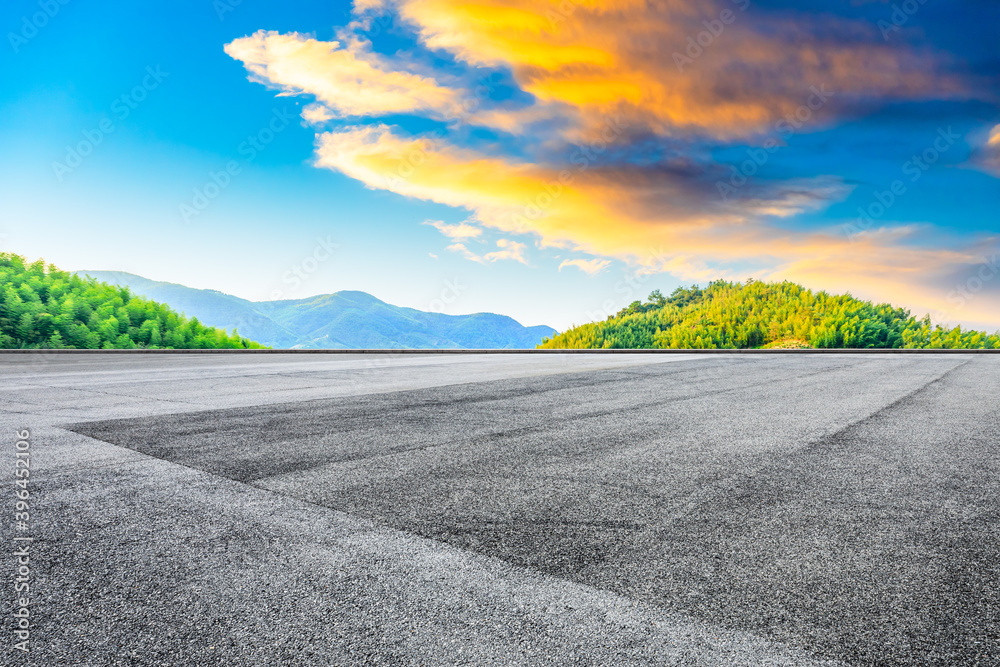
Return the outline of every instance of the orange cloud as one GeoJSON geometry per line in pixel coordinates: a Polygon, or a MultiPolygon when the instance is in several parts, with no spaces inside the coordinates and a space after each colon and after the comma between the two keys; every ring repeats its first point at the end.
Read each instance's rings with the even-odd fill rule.
{"type": "Polygon", "coordinates": [[[384,125],[370,125],[321,134],[317,143],[316,166],[334,169],[371,187],[474,211],[478,223],[506,232],[538,234],[544,247],[599,247],[602,254],[614,256],[647,254],[630,251],[645,245],[652,231],[661,238],[661,243],[677,240],[685,235],[730,234],[758,215],[789,216],[821,204],[838,192],[837,187],[826,181],[809,181],[787,184],[755,199],[727,203],[716,200],[711,178],[698,182],[666,172],[642,169],[605,169],[584,164],[563,169],[509,160],[454,147],[436,139],[399,137],[384,125]]]}
{"type": "MultiPolygon", "coordinates": [[[[965,305],[959,314],[940,286],[981,261],[991,245],[951,249],[912,246],[913,229],[884,233],[874,232],[851,236],[835,231],[794,231],[776,226],[774,216],[790,217],[808,207],[822,206],[840,192],[832,183],[819,181],[777,185],[758,192],[755,200],[728,203],[706,196],[712,181],[680,172],[625,172],[594,167],[572,171],[488,156],[430,139],[398,137],[387,126],[367,126],[323,134],[318,139],[316,165],[344,173],[370,187],[470,210],[477,223],[507,233],[534,234],[540,247],[569,248],[602,258],[615,258],[648,271],[668,271],[684,279],[712,277],[790,279],[823,289],[851,289],[859,296],[889,300],[923,310],[933,310],[969,320],[998,323],[999,301],[986,295],[965,305]]],[[[525,261],[514,246],[504,247],[512,254],[494,253],[480,258],[459,243],[449,248],[477,261],[500,257],[525,261]]]]}
{"type": "Polygon", "coordinates": [[[996,125],[990,132],[984,144],[974,151],[972,161],[972,163],[993,174],[1000,176],[1000,125],[996,125]]]}
{"type": "MultiPolygon", "coordinates": [[[[684,149],[656,163],[614,162],[610,151],[601,158],[545,159],[568,140],[627,146],[630,138],[650,134],[680,139],[669,146],[697,146],[697,139],[732,141],[775,131],[783,119],[802,113],[847,113],[870,102],[969,96],[969,85],[943,72],[948,64],[942,56],[883,42],[874,26],[851,21],[749,7],[749,0],[418,0],[359,0],[354,7],[360,19],[349,28],[361,32],[376,12],[395,12],[426,47],[447,52],[470,66],[508,69],[517,85],[534,98],[531,104],[469,102],[471,94],[373,51],[347,30],[338,41],[323,42],[305,35],[261,31],[228,44],[225,52],[244,63],[252,78],[287,93],[315,96],[302,115],[317,126],[336,118],[412,114],[497,128],[526,138],[525,153],[543,156],[535,162],[459,148],[439,139],[400,136],[383,124],[344,128],[317,136],[316,165],[343,173],[369,187],[469,210],[470,224],[430,223],[454,242],[447,249],[479,263],[510,260],[527,264],[524,244],[507,237],[482,256],[465,245],[482,225],[508,235],[534,235],[540,248],[564,248],[594,256],[592,260],[566,260],[560,265],[597,273],[615,258],[644,271],[668,271],[684,279],[759,277],[796,280],[817,288],[851,289],[857,294],[954,315],[956,301],[940,289],[976,267],[995,239],[953,248],[917,247],[918,230],[874,231],[853,237],[832,231],[786,229],[791,217],[844,197],[849,188],[838,179],[820,176],[773,184],[763,179],[741,188],[739,201],[721,201],[715,187],[722,169],[684,149]]],[[[999,324],[1000,301],[985,294],[962,305],[961,319],[999,324]]],[[[1000,155],[1000,131],[997,127],[983,145],[983,160],[1000,155]]]]}
{"type": "Polygon", "coordinates": [[[823,16],[768,14],[744,1],[668,0],[512,0],[389,0],[356,6],[357,11],[395,11],[416,30],[425,46],[450,52],[471,65],[510,68],[519,85],[543,104],[563,104],[586,132],[600,128],[606,115],[621,114],[629,127],[668,136],[695,132],[728,140],[762,132],[799,109],[810,95],[810,86],[825,86],[835,94],[835,107],[868,97],[880,100],[961,95],[963,85],[940,73],[940,57],[884,44],[874,26],[823,16]]]}

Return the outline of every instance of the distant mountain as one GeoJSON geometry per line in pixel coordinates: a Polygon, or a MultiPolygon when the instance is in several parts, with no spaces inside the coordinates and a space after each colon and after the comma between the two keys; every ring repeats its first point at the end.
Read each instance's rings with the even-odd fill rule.
{"type": "Polygon", "coordinates": [[[166,304],[210,326],[231,330],[236,327],[240,335],[274,348],[319,349],[385,348],[432,349],[530,349],[556,333],[550,326],[525,327],[510,317],[488,313],[453,316],[390,305],[364,292],[344,291],[297,300],[253,302],[214,290],[197,289],[171,283],[154,281],[126,272],[82,271],[78,274],[131,289],[135,293],[166,304]]]}

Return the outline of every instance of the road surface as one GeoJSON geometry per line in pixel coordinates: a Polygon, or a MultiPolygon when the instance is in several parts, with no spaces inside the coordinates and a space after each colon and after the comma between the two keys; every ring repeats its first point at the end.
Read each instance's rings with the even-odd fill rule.
{"type": "MultiPolygon", "coordinates": [[[[5,549],[19,536],[31,536],[30,654],[8,650],[12,664],[720,664],[1000,664],[1000,355],[282,355],[0,355],[2,421],[5,549]],[[30,430],[31,525],[19,532],[13,520],[16,431],[30,430]]],[[[5,628],[13,646],[14,580],[5,576],[5,628]]]]}

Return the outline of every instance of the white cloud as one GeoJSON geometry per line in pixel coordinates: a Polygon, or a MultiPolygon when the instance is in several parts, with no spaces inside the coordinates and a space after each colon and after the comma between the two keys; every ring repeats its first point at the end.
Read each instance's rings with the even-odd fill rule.
{"type": "MultiPolygon", "coordinates": [[[[279,88],[286,95],[312,94],[324,105],[330,117],[366,117],[402,113],[419,113],[442,117],[453,117],[461,113],[461,92],[439,85],[432,77],[404,71],[401,65],[369,50],[364,42],[355,39],[325,42],[300,33],[281,34],[277,32],[260,30],[252,35],[235,40],[224,47],[227,54],[242,62],[251,75],[252,80],[279,88]]],[[[311,104],[307,113],[318,116],[322,113],[311,104]]]]}
{"type": "Polygon", "coordinates": [[[470,250],[462,243],[455,243],[446,247],[446,250],[462,254],[467,259],[479,263],[483,263],[484,261],[483,257],[477,255],[470,250]]]}
{"type": "Polygon", "coordinates": [[[442,221],[428,220],[421,223],[433,227],[447,237],[454,240],[460,240],[473,238],[481,236],[482,229],[466,222],[454,224],[449,224],[442,221]]]}
{"type": "Polygon", "coordinates": [[[506,239],[500,239],[497,243],[499,250],[483,255],[485,260],[491,262],[502,260],[511,260],[526,264],[528,263],[524,255],[526,244],[506,239]]]}
{"type": "Polygon", "coordinates": [[[572,259],[564,260],[559,266],[559,272],[565,267],[575,267],[582,271],[591,275],[596,275],[612,263],[608,260],[604,260],[595,258],[590,260],[578,259],[572,259]]]}
{"type": "Polygon", "coordinates": [[[493,251],[481,256],[473,252],[466,246],[462,243],[455,243],[445,248],[450,251],[462,254],[467,259],[479,263],[492,263],[503,260],[510,260],[522,263],[527,265],[527,260],[524,255],[526,245],[522,243],[505,239],[500,239],[497,243],[498,250],[493,251]]]}
{"type": "Polygon", "coordinates": [[[318,103],[313,103],[303,108],[302,115],[303,119],[312,125],[321,125],[334,117],[333,113],[329,108],[322,104],[318,103]]]}

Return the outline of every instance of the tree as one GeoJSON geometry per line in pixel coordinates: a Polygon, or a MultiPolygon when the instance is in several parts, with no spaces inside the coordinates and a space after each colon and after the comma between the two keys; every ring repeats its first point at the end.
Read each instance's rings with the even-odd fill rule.
{"type": "Polygon", "coordinates": [[[165,305],[138,297],[129,290],[66,273],[39,260],[28,265],[22,257],[8,253],[0,253],[0,347],[128,348],[138,346],[159,347],[253,348],[261,346],[254,342],[181,316],[165,305]]]}
{"type": "Polygon", "coordinates": [[[63,349],[67,347],[59,332],[55,332],[49,337],[47,346],[52,349],[63,349]]]}
{"type": "Polygon", "coordinates": [[[34,318],[30,312],[24,312],[19,318],[15,331],[15,335],[23,344],[28,345],[34,342],[34,318]]]}
{"type": "Polygon", "coordinates": [[[831,295],[825,292],[814,293],[794,283],[765,283],[754,280],[741,284],[718,280],[703,290],[699,286],[679,287],[662,304],[655,290],[645,304],[636,302],[604,321],[575,327],[543,342],[544,348],[603,348],[614,347],[655,348],[754,348],[792,338],[796,344],[827,348],[925,348],[1000,349],[1000,335],[932,325],[929,317],[915,318],[905,309],[858,300],[848,295],[831,295]]]}

